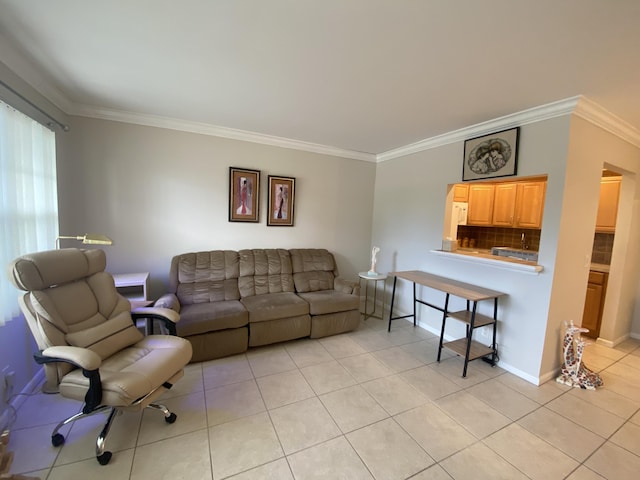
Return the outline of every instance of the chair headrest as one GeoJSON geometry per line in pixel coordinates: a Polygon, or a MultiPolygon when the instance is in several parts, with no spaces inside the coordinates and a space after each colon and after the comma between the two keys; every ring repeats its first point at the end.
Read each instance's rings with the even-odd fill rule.
{"type": "Polygon", "coordinates": [[[43,290],[55,285],[59,285],[84,278],[102,271],[106,268],[106,256],[103,250],[96,249],[88,250],[69,248],[65,249],[38,252],[25,255],[14,260],[9,266],[9,278],[17,288],[26,291],[34,291],[43,290]]]}

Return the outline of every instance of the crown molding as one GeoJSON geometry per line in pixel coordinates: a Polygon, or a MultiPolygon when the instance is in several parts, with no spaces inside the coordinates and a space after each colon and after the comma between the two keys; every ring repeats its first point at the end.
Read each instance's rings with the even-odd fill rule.
{"type": "Polygon", "coordinates": [[[453,143],[515,127],[537,122],[569,114],[573,112],[581,96],[576,96],[518,112],[453,131],[382,153],[377,155],[377,161],[381,162],[453,143]]]}
{"type": "Polygon", "coordinates": [[[376,163],[376,156],[372,154],[344,149],[258,133],[197,122],[183,120],[166,117],[136,113],[119,110],[83,106],[74,108],[73,115],[120,122],[161,128],[213,136],[291,149],[332,156],[372,162],[376,163]]]}
{"type": "Polygon", "coordinates": [[[597,103],[585,97],[581,96],[575,110],[575,115],[613,134],[635,146],[640,148],[640,132],[630,124],[605,109],[597,103]]]}

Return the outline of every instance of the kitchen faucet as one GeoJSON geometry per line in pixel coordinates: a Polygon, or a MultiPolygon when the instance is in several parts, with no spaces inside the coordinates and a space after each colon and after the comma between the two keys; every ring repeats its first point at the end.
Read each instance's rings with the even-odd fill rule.
{"type": "Polygon", "coordinates": [[[524,250],[527,248],[525,241],[525,234],[524,231],[521,235],[521,249],[524,250]]]}

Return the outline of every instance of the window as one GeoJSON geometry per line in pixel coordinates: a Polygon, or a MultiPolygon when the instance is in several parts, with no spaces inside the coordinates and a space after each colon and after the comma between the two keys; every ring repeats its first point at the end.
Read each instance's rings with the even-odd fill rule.
{"type": "MultiPolygon", "coordinates": [[[[4,267],[21,254],[53,248],[58,234],[58,217],[55,142],[54,132],[27,116],[0,101],[0,264],[4,267]]],[[[9,281],[4,270],[0,275],[0,326],[10,319],[17,317],[19,310],[17,299],[19,294],[9,281]]]]}

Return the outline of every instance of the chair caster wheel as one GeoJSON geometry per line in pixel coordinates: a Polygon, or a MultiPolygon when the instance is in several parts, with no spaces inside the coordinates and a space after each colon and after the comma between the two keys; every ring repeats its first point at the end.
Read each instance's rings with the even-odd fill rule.
{"type": "Polygon", "coordinates": [[[170,424],[174,423],[176,421],[177,417],[178,416],[174,413],[172,413],[167,417],[165,417],[165,421],[170,424]]]}
{"type": "Polygon", "coordinates": [[[112,456],[112,452],[107,451],[103,453],[103,454],[96,457],[99,463],[104,466],[108,464],[112,456]]]}
{"type": "Polygon", "coordinates": [[[51,437],[51,442],[54,447],[58,447],[64,444],[65,440],[64,436],[62,434],[58,433],[51,437]]]}

